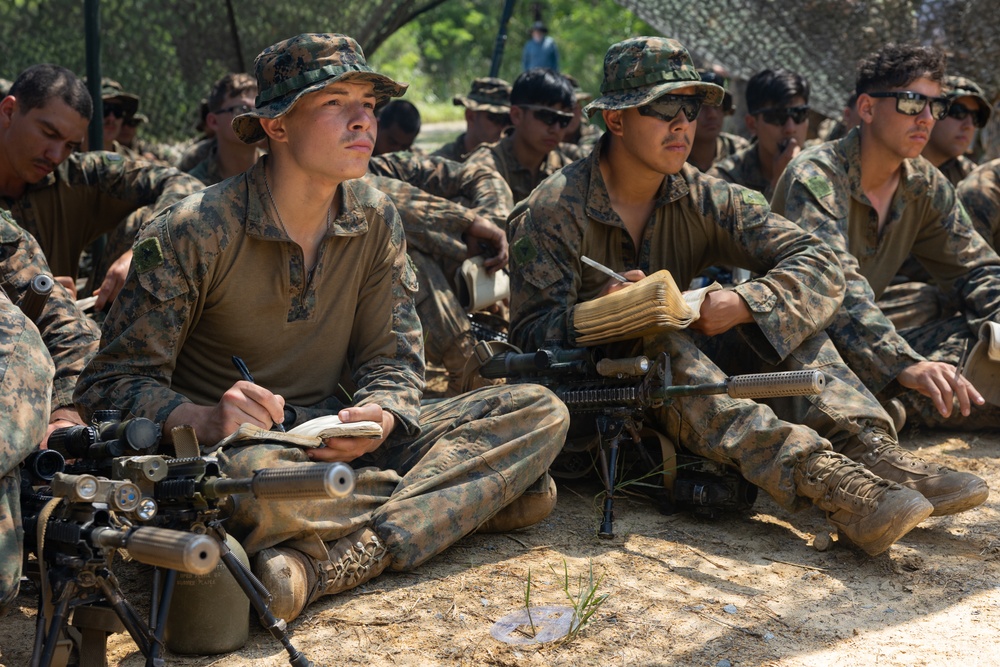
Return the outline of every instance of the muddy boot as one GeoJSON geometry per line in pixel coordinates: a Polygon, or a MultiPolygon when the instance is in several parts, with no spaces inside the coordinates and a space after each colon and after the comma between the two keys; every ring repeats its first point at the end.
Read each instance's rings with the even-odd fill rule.
{"type": "Polygon", "coordinates": [[[829,522],[836,527],[841,535],[873,556],[885,550],[933,512],[932,504],[918,492],[878,477],[863,466],[835,452],[824,451],[813,453],[795,468],[795,480],[798,493],[813,500],[816,505],[827,512],[829,522]]]}
{"type": "Polygon", "coordinates": [[[549,515],[556,504],[557,496],[556,484],[547,472],[526,489],[524,493],[504,507],[476,530],[481,533],[501,533],[534,525],[549,515]]]}
{"type": "Polygon", "coordinates": [[[930,462],[900,447],[892,436],[879,429],[867,429],[849,443],[841,453],[849,458],[862,464],[881,478],[898,483],[921,493],[934,507],[933,516],[952,514],[973,508],[983,503],[989,495],[989,489],[985,481],[976,475],[957,471],[930,462]]]}
{"type": "Polygon", "coordinates": [[[898,398],[894,398],[882,404],[883,409],[887,412],[893,424],[895,430],[897,434],[905,427],[906,421],[906,410],[902,402],[898,398]]]}
{"type": "Polygon", "coordinates": [[[366,582],[381,573],[390,564],[390,558],[382,541],[371,529],[364,528],[348,536],[327,544],[329,559],[321,561],[292,547],[274,547],[262,550],[254,558],[252,570],[272,595],[271,611],[276,616],[289,622],[296,618],[308,605],[323,596],[343,592],[366,582]]]}

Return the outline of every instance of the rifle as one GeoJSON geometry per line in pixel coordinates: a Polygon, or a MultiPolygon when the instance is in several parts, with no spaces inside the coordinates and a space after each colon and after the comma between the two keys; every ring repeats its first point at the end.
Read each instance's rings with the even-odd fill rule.
{"type": "Polygon", "coordinates": [[[529,353],[505,352],[489,357],[480,369],[482,377],[540,384],[552,390],[566,405],[571,414],[571,432],[589,436],[582,447],[569,441],[553,468],[554,475],[560,459],[568,459],[569,476],[578,476],[593,466],[593,460],[581,466],[578,455],[593,449],[593,434],[597,434],[597,459],[605,493],[599,536],[613,538],[613,511],[615,483],[619,475],[619,451],[623,440],[630,440],[648,470],[660,469],[664,487],[663,510],[668,513],[684,508],[713,517],[718,511],[748,509],[756,499],[757,488],[744,480],[733,468],[687,453],[677,453],[674,445],[659,435],[664,457],[658,464],[643,444],[642,427],[645,411],[664,406],[675,397],[725,393],[734,398],[758,398],[818,394],[825,387],[825,378],[820,371],[797,371],[730,376],[722,382],[697,385],[671,385],[670,358],[662,352],[654,362],[644,356],[614,359],[602,357],[600,348],[561,349],[551,348],[529,353]]]}
{"type": "MultiPolygon", "coordinates": [[[[170,606],[178,571],[199,574],[212,571],[220,559],[259,614],[262,625],[287,649],[292,667],[311,667],[312,663],[292,645],[286,634],[286,623],[269,611],[270,593],[232,551],[227,543],[223,520],[234,494],[250,493],[259,498],[284,499],[332,498],[346,496],[354,489],[354,471],[345,464],[316,464],[304,467],[264,469],[245,479],[225,478],[215,457],[174,458],[148,454],[111,458],[83,459],[61,467],[83,473],[71,476],[61,472],[53,476],[54,486],[74,499],[85,500],[60,481],[67,478],[79,487],[79,480],[86,480],[85,489],[100,487],[102,504],[112,516],[126,515],[128,520],[158,526],[147,530],[165,531],[208,541],[215,550],[215,563],[205,571],[197,572],[177,567],[173,561],[146,562],[154,566],[149,623],[144,622],[133,613],[124,622],[150,666],[164,665],[161,657],[170,606]],[[111,479],[101,479],[86,473],[96,465],[108,471],[111,479]]],[[[75,442],[68,446],[72,451],[94,453],[95,445],[128,438],[126,423],[140,423],[138,419],[127,422],[106,421],[92,427],[70,427],[53,432],[49,443],[61,431],[74,431],[55,439],[61,443],[75,442]],[[91,441],[95,431],[98,435],[96,443],[91,441]],[[80,429],[94,429],[87,433],[80,429]]],[[[99,645],[80,646],[81,653],[104,655],[107,635],[105,631],[99,645]]],[[[194,437],[188,426],[174,429],[175,445],[185,434],[194,437]]],[[[47,472],[57,465],[49,457],[44,467],[33,461],[32,470],[41,467],[47,472]]],[[[65,573],[60,579],[73,579],[73,573],[65,573]]],[[[49,662],[39,662],[40,667],[47,667],[49,662]]]]}

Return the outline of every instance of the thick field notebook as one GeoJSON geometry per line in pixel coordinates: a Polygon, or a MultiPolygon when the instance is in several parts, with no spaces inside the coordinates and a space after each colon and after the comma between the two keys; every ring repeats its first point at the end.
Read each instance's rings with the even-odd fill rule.
{"type": "Polygon", "coordinates": [[[618,341],[633,339],[663,331],[683,329],[699,317],[701,304],[708,293],[723,288],[717,282],[696,290],[681,292],[669,271],[661,270],[625,288],[612,293],[577,305],[574,311],[573,321],[578,345],[595,345],[618,341]]]}

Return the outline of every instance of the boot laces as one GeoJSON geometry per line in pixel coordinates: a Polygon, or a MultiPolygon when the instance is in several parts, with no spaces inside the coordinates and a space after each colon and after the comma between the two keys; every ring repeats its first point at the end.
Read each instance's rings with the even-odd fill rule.
{"type": "Polygon", "coordinates": [[[855,506],[862,505],[875,508],[879,500],[887,490],[899,487],[894,483],[880,478],[860,464],[829,452],[822,452],[812,455],[806,462],[805,472],[809,479],[826,486],[826,497],[832,499],[838,497],[843,501],[855,506]]]}
{"type": "Polygon", "coordinates": [[[876,429],[869,432],[865,440],[872,448],[871,452],[874,458],[890,457],[900,464],[915,468],[922,467],[926,470],[936,470],[941,473],[953,471],[949,468],[933,464],[926,459],[901,447],[895,439],[880,430],[876,429]]]}
{"type": "Polygon", "coordinates": [[[323,590],[331,586],[353,586],[367,578],[368,573],[386,557],[387,549],[375,533],[371,532],[364,541],[356,541],[340,557],[333,557],[323,564],[324,581],[319,588],[323,590]]]}

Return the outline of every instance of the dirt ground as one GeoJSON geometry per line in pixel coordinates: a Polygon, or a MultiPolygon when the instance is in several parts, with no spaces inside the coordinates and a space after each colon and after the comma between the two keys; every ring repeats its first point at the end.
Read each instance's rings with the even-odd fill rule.
{"type": "MultiPolygon", "coordinates": [[[[978,509],[958,516],[931,518],[880,557],[871,558],[838,544],[824,553],[812,548],[814,536],[825,532],[825,518],[815,509],[791,516],[762,494],[750,513],[709,520],[682,514],[666,516],[640,497],[618,501],[615,539],[597,538],[596,483],[561,484],[556,511],[539,525],[507,535],[471,535],[414,573],[382,575],[354,592],[321,600],[290,626],[292,641],[318,665],[575,665],[836,666],[865,665],[994,665],[1000,648],[1000,493],[978,509]],[[501,618],[523,609],[529,571],[532,606],[566,604],[564,563],[573,593],[591,565],[600,582],[596,593],[609,595],[584,629],[572,640],[540,645],[513,645],[493,639],[490,628],[501,618]]],[[[904,434],[904,445],[935,461],[976,472],[1000,490],[1000,437],[945,434],[904,434]]],[[[35,588],[28,584],[13,611],[0,622],[0,662],[9,667],[28,665],[34,628],[35,588]]],[[[288,665],[283,648],[255,624],[246,647],[232,654],[209,657],[167,656],[167,665],[229,667],[288,665]]],[[[113,635],[109,644],[109,664],[133,667],[145,664],[128,635],[113,635]]]]}

